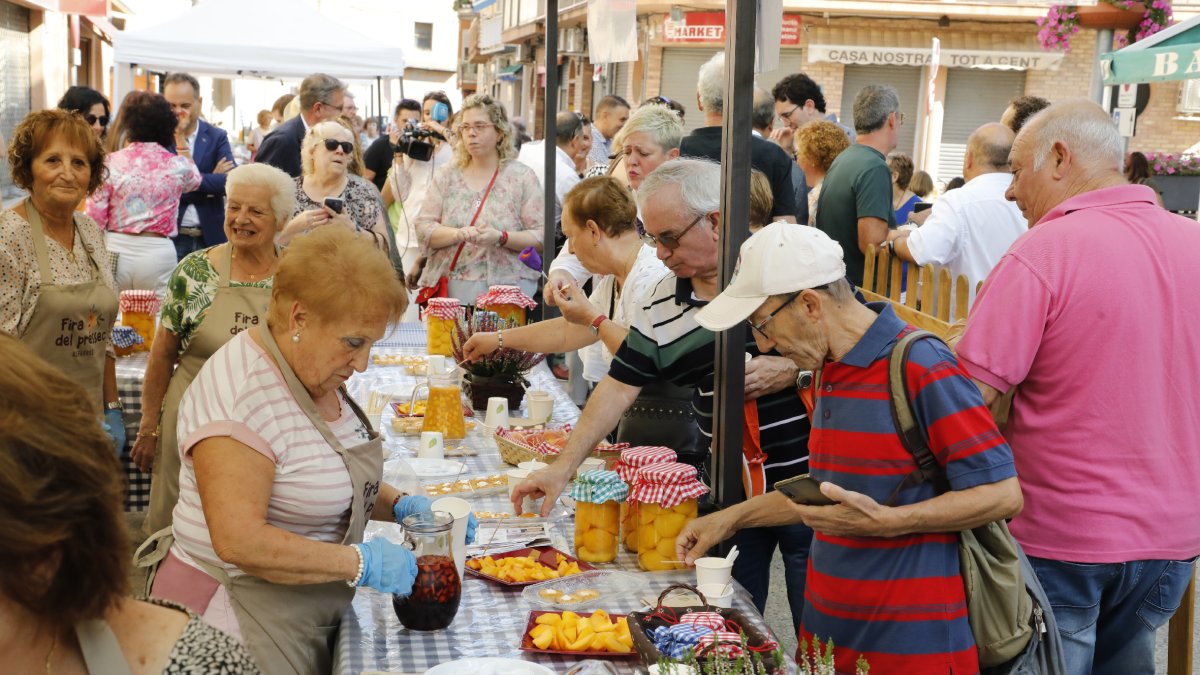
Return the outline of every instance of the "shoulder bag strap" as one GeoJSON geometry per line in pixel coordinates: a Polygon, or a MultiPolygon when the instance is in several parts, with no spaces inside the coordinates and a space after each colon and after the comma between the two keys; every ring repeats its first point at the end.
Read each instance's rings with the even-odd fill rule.
{"type": "MultiPolygon", "coordinates": [[[[478,207],[469,224],[468,227],[473,227],[478,218],[494,184],[498,177],[500,166],[498,165],[487,187],[478,207]]],[[[455,269],[457,262],[466,242],[462,242],[458,247],[450,265],[447,275],[455,269]]]]}
{"type": "Polygon", "coordinates": [[[942,476],[941,469],[916,421],[908,395],[906,368],[910,351],[916,341],[937,336],[927,331],[917,330],[904,335],[892,349],[888,364],[888,378],[891,414],[897,431],[904,446],[914,457],[918,466],[916,470],[906,476],[890,495],[885,505],[893,505],[901,492],[906,489],[930,481],[939,482],[942,476]]]}

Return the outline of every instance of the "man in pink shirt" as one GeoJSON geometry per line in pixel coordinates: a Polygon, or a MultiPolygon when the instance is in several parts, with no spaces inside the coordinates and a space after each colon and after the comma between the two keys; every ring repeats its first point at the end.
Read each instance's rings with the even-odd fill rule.
{"type": "Polygon", "coordinates": [[[1111,118],[1092,102],[1057,103],[1031,119],[1017,137],[1009,157],[1014,179],[1007,193],[1030,222],[1030,231],[1017,240],[988,277],[971,312],[957,356],[990,402],[1013,387],[1017,390],[1006,435],[1012,447],[1026,506],[1010,527],[1030,557],[1053,606],[1071,674],[1154,674],[1154,635],[1178,607],[1200,549],[1200,407],[1200,314],[1195,310],[1191,284],[1200,243],[1200,224],[1158,208],[1151,188],[1127,184],[1121,173],[1123,148],[1111,118]]]}

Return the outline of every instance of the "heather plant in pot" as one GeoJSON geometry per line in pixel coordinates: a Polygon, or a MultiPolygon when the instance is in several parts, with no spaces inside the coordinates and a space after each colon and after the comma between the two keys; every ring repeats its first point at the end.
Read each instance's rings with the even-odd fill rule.
{"type": "MultiPolygon", "coordinates": [[[[508,400],[511,411],[519,408],[528,382],[524,377],[530,370],[545,358],[544,354],[527,352],[508,348],[501,348],[473,363],[462,365],[467,370],[466,383],[473,409],[486,411],[488,397],[503,396],[508,400]]],[[[458,363],[464,362],[463,346],[471,336],[478,332],[491,332],[516,328],[518,323],[498,317],[497,313],[477,310],[468,317],[464,316],[459,317],[452,333],[453,356],[458,363]]]]}

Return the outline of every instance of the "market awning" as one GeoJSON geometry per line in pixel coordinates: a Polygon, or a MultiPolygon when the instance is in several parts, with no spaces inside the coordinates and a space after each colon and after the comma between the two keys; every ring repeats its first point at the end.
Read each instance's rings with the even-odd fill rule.
{"type": "Polygon", "coordinates": [[[515,64],[500,69],[498,73],[500,75],[507,75],[519,73],[523,70],[524,67],[523,64],[515,64]]]}
{"type": "Polygon", "coordinates": [[[1200,15],[1170,27],[1156,34],[1117,51],[1102,55],[1101,62],[1104,85],[1111,85],[1168,81],[1200,78],[1200,15]]]}

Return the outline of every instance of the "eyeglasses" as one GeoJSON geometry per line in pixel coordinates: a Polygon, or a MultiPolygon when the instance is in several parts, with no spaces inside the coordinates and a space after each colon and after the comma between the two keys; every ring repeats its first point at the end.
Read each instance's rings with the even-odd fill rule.
{"type": "Polygon", "coordinates": [[[344,112],[347,106],[344,104],[341,106],[333,106],[330,102],[321,101],[320,104],[329,108],[337,110],[340,113],[344,112]]]}
{"type": "Polygon", "coordinates": [[[796,105],[789,111],[779,116],[786,120],[790,119],[793,113],[802,107],[801,105],[796,105]]]}
{"type": "Polygon", "coordinates": [[[83,116],[89,125],[94,125],[98,123],[103,127],[107,127],[111,118],[107,115],[103,115],[98,117],[91,114],[83,116]]]}
{"type": "Polygon", "coordinates": [[[457,127],[457,132],[461,136],[480,134],[489,129],[494,128],[494,124],[490,123],[478,123],[474,124],[462,124],[457,127]]]}
{"type": "Polygon", "coordinates": [[[352,142],[340,141],[330,138],[323,140],[324,147],[328,150],[332,152],[336,150],[340,146],[342,150],[345,154],[352,154],[355,145],[352,142]]]}
{"type": "Polygon", "coordinates": [[[660,244],[669,250],[674,251],[680,246],[680,241],[685,234],[689,231],[709,213],[703,213],[698,216],[686,227],[676,234],[665,234],[656,236],[648,233],[642,234],[641,238],[645,244],[655,247],[660,244]]]}
{"type": "Polygon", "coordinates": [[[766,340],[770,340],[765,331],[765,327],[771,320],[800,295],[801,291],[797,291],[789,296],[782,304],[768,315],[763,321],[756,325],[747,318],[747,324],[759,335],[766,340]]]}

